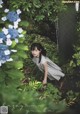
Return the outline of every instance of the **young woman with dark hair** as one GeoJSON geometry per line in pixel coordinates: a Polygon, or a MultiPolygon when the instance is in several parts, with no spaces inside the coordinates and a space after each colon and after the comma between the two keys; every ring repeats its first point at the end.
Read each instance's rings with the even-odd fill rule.
{"type": "Polygon", "coordinates": [[[43,46],[39,43],[33,43],[31,46],[31,56],[32,60],[38,67],[43,73],[44,71],[44,78],[42,84],[43,82],[43,85],[47,84],[47,76],[50,80],[54,80],[55,79],[59,81],[61,78],[62,77],[66,76],[65,75],[62,71],[62,69],[52,61],[46,56],[46,51],[43,46]]]}

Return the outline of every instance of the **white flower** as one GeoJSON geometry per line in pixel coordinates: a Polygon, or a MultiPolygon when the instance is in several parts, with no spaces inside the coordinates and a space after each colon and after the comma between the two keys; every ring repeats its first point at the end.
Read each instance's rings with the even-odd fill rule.
{"type": "Polygon", "coordinates": [[[4,53],[5,55],[9,55],[10,53],[10,51],[9,50],[5,50],[4,53]]]}
{"type": "Polygon", "coordinates": [[[14,23],[14,28],[18,28],[18,22],[16,20],[14,23]]]}
{"type": "Polygon", "coordinates": [[[0,60],[0,67],[2,65],[0,60]]]}
{"type": "Polygon", "coordinates": [[[13,59],[11,58],[9,59],[6,60],[8,61],[13,61],[13,59]]]}
{"type": "Polygon", "coordinates": [[[3,4],[3,2],[4,1],[0,0],[0,4],[3,4]]]}
{"type": "Polygon", "coordinates": [[[13,52],[17,52],[17,50],[10,50],[13,52]]]}
{"type": "Polygon", "coordinates": [[[18,26],[17,24],[15,25],[14,26],[15,29],[19,27],[18,26]]]}
{"type": "Polygon", "coordinates": [[[18,32],[21,33],[23,32],[23,29],[22,28],[18,28],[18,32]]]}
{"type": "Polygon", "coordinates": [[[16,21],[15,20],[14,25],[18,25],[18,22],[16,21]]]}
{"type": "Polygon", "coordinates": [[[13,27],[13,25],[8,25],[8,27],[12,29],[13,27]]]}
{"type": "Polygon", "coordinates": [[[6,45],[11,46],[12,45],[12,41],[8,38],[7,37],[6,45]]]}
{"type": "Polygon", "coordinates": [[[8,19],[5,17],[0,18],[3,20],[1,21],[6,21],[8,19]]]}
{"type": "Polygon", "coordinates": [[[3,40],[4,39],[0,38],[0,43],[3,43],[3,40]]]}
{"type": "Polygon", "coordinates": [[[9,9],[5,9],[4,12],[7,13],[9,12],[9,9]]]}
{"type": "Polygon", "coordinates": [[[15,42],[18,43],[19,42],[18,39],[15,39],[15,42]]]}
{"type": "Polygon", "coordinates": [[[20,17],[18,20],[17,18],[17,22],[20,22],[21,21],[20,17]]]}
{"type": "Polygon", "coordinates": [[[2,5],[0,3],[0,8],[2,8],[2,5]]]}
{"type": "Polygon", "coordinates": [[[1,60],[1,63],[5,63],[6,61],[5,60],[1,60]]]}
{"type": "Polygon", "coordinates": [[[5,26],[2,30],[6,36],[8,33],[8,29],[6,29],[5,26]]]}
{"type": "Polygon", "coordinates": [[[21,34],[20,33],[19,37],[23,37],[25,35],[21,34]]]}
{"type": "Polygon", "coordinates": [[[19,8],[16,12],[18,13],[16,14],[20,14],[21,12],[21,10],[19,8]]]}
{"type": "Polygon", "coordinates": [[[9,34],[5,37],[10,38],[11,38],[11,35],[9,34]]]}

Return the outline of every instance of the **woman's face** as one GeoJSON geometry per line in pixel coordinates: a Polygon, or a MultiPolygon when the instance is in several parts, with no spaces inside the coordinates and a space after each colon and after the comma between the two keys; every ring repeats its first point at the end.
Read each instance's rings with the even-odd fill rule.
{"type": "Polygon", "coordinates": [[[36,48],[38,47],[35,47],[35,49],[31,51],[32,55],[35,57],[39,57],[41,51],[36,48]]]}

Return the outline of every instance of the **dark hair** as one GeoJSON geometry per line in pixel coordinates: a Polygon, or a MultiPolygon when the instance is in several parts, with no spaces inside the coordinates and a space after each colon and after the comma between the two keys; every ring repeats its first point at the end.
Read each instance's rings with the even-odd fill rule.
{"type": "MultiPolygon", "coordinates": [[[[33,43],[31,46],[31,52],[33,49],[34,51],[36,47],[40,52],[41,49],[41,51],[39,58],[39,64],[41,60],[41,55],[47,56],[46,55],[46,51],[43,46],[39,43],[33,43]]],[[[33,58],[32,52],[31,54],[31,58],[33,58]]]]}

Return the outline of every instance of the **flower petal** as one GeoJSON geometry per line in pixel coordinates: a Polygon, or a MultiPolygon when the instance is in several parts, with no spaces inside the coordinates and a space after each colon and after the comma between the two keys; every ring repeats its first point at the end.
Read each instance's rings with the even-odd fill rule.
{"type": "Polygon", "coordinates": [[[8,33],[8,29],[6,29],[5,26],[2,30],[6,36],[8,33]]]}
{"type": "Polygon", "coordinates": [[[21,33],[23,32],[23,29],[22,28],[18,28],[18,32],[21,33]]]}
{"type": "Polygon", "coordinates": [[[9,59],[6,60],[8,61],[13,61],[13,59],[11,58],[9,59]]]}
{"type": "Polygon", "coordinates": [[[9,55],[10,53],[10,51],[9,50],[5,50],[4,53],[5,55],[9,55]]]}
{"type": "Polygon", "coordinates": [[[9,34],[5,37],[10,38],[11,38],[11,35],[9,34]]]}
{"type": "Polygon", "coordinates": [[[21,12],[21,10],[19,8],[16,12],[18,13],[16,14],[20,14],[21,12]]]}
{"type": "Polygon", "coordinates": [[[4,11],[5,13],[9,12],[9,9],[5,9],[4,11]]]}
{"type": "Polygon", "coordinates": [[[6,44],[6,45],[11,46],[12,45],[12,41],[9,39],[7,39],[6,44]]]}
{"type": "Polygon", "coordinates": [[[12,49],[11,51],[13,52],[17,52],[17,50],[12,49]]]}
{"type": "Polygon", "coordinates": [[[13,28],[13,25],[8,25],[9,28],[13,28]]]}
{"type": "Polygon", "coordinates": [[[8,19],[6,17],[2,17],[1,19],[2,21],[6,21],[8,19]]]}

